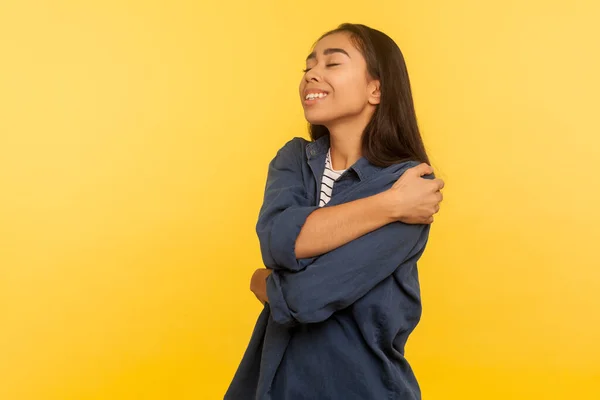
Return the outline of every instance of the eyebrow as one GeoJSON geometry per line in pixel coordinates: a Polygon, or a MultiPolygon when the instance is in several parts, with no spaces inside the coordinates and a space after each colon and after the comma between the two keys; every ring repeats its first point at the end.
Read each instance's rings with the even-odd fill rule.
{"type": "MultiPolygon", "coordinates": [[[[340,53],[345,55],[350,58],[349,54],[343,49],[339,48],[328,48],[323,51],[323,55],[328,55],[336,53],[340,53]]],[[[316,57],[316,53],[314,50],[307,58],[306,60],[315,59],[316,57]]]]}

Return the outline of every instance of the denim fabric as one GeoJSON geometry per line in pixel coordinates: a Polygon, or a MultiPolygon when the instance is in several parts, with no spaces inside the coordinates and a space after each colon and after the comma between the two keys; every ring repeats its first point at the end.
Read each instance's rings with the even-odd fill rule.
{"type": "MultiPolygon", "coordinates": [[[[389,399],[412,400],[421,398],[419,387],[411,368],[404,356],[405,343],[421,317],[421,306],[417,262],[425,248],[429,233],[429,225],[409,225],[399,222],[389,224],[321,256],[296,260],[294,246],[299,233],[308,216],[317,209],[319,189],[330,139],[325,136],[314,142],[295,137],[282,147],[270,164],[263,203],[256,227],[265,266],[273,270],[267,281],[268,302],[260,315],[244,357],[225,396],[226,400],[326,400],[378,400],[389,399]]],[[[406,162],[383,168],[372,165],[363,157],[345,172],[334,186],[331,200],[325,208],[377,194],[387,189],[409,168],[418,162],[406,162]]]]}

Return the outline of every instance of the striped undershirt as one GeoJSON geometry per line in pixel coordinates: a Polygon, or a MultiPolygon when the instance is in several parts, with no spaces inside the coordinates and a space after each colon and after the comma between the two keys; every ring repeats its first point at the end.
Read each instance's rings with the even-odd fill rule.
{"type": "Polygon", "coordinates": [[[330,201],[334,184],[337,180],[346,170],[334,170],[332,167],[330,150],[329,148],[327,155],[325,163],[325,168],[321,184],[320,194],[319,207],[323,207],[325,205],[330,201]]]}

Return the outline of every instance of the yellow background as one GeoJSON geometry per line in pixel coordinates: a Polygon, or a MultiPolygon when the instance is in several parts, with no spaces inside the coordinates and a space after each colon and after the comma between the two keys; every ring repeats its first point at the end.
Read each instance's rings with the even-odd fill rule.
{"type": "Polygon", "coordinates": [[[254,229],[269,161],[289,138],[307,134],[296,89],[309,47],[320,34],[344,21],[365,23],[389,33],[403,48],[411,74],[420,123],[436,170],[447,181],[446,199],[420,266],[424,307],[424,318],[410,340],[407,352],[427,399],[600,399],[600,179],[599,70],[600,6],[595,0],[463,1],[235,1],[42,1],[0,0],[0,400],[175,399],[221,399],[245,348],[261,306],[248,290],[250,273],[262,265],[254,229]]]}

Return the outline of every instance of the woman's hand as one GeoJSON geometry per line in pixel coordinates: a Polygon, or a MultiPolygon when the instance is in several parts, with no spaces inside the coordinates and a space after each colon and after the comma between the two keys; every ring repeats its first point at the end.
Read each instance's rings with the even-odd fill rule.
{"type": "Polygon", "coordinates": [[[255,295],[260,302],[264,305],[268,300],[267,292],[266,287],[266,281],[272,270],[264,268],[260,268],[255,271],[252,276],[250,285],[250,289],[255,295]]]}
{"type": "Polygon", "coordinates": [[[444,186],[444,181],[440,179],[426,179],[422,177],[433,173],[433,168],[427,164],[423,163],[406,171],[394,184],[391,188],[380,194],[385,198],[384,203],[388,211],[391,218],[395,221],[400,221],[409,224],[431,224],[434,220],[433,215],[439,211],[440,207],[440,202],[444,199],[441,190],[444,186]]]}

